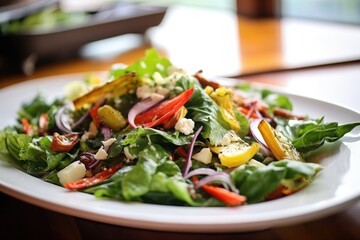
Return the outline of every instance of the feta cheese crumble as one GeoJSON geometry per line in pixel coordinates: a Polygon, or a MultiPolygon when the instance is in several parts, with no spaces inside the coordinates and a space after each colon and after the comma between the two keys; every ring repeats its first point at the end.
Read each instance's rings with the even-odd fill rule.
{"type": "Polygon", "coordinates": [[[207,164],[211,163],[212,155],[210,148],[205,148],[201,149],[201,151],[193,155],[192,158],[205,164],[207,164]]]}
{"type": "Polygon", "coordinates": [[[195,125],[194,121],[192,119],[182,118],[180,119],[179,119],[175,125],[175,129],[182,133],[185,133],[183,134],[188,135],[192,133],[195,125]]]}

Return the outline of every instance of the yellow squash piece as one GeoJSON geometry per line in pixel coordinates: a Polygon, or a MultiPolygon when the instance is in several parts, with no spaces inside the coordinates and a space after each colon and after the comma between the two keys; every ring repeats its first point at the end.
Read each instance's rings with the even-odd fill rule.
{"type": "Polygon", "coordinates": [[[134,90],[136,86],[137,82],[137,78],[135,74],[136,73],[129,73],[103,85],[95,88],[89,92],[73,101],[75,108],[75,109],[79,109],[85,104],[91,104],[95,102],[101,98],[103,98],[108,95],[112,96],[110,97],[115,97],[123,95],[127,93],[131,90],[134,90]]]}
{"type": "Polygon", "coordinates": [[[249,144],[245,142],[239,141],[240,142],[235,142],[225,146],[214,147],[210,149],[215,153],[217,153],[222,165],[226,166],[227,167],[236,167],[246,163],[258,152],[259,148],[259,144],[254,142],[250,146],[249,144]]]}
{"type": "Polygon", "coordinates": [[[224,87],[220,87],[215,90],[215,92],[211,87],[207,87],[206,86],[205,91],[215,102],[219,107],[223,118],[226,121],[230,124],[231,128],[236,132],[240,131],[240,127],[239,123],[236,118],[235,114],[233,110],[234,109],[233,100],[233,93],[231,89],[224,87]]]}
{"type": "Polygon", "coordinates": [[[275,130],[267,121],[263,120],[259,123],[258,128],[263,138],[269,149],[274,156],[277,160],[287,159],[299,161],[304,161],[299,152],[297,151],[288,138],[287,138],[280,132],[275,130]]]}

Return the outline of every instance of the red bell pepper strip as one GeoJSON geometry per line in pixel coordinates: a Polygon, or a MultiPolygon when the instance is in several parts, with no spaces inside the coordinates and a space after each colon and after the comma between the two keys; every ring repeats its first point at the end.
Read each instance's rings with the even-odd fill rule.
{"type": "Polygon", "coordinates": [[[230,191],[224,188],[207,185],[202,185],[202,189],[208,193],[212,196],[216,198],[221,201],[230,206],[235,206],[244,204],[246,201],[246,197],[230,191]]]}
{"type": "Polygon", "coordinates": [[[100,172],[92,177],[86,178],[81,179],[76,181],[65,183],[64,187],[70,190],[78,190],[92,186],[98,183],[107,179],[113,175],[123,166],[123,162],[121,162],[101,172],[100,172]]]}
{"type": "Polygon", "coordinates": [[[255,119],[259,118],[259,117],[254,110],[255,109],[248,109],[243,107],[239,107],[238,110],[249,118],[253,118],[255,119]]]}
{"type": "Polygon", "coordinates": [[[100,125],[100,120],[97,113],[98,110],[101,106],[103,102],[104,101],[101,101],[99,102],[92,107],[89,111],[89,113],[91,117],[92,118],[94,123],[95,123],[96,127],[99,127],[100,125]]]}
{"type": "Polygon", "coordinates": [[[32,135],[33,133],[33,128],[31,124],[29,122],[27,118],[22,118],[22,129],[24,133],[28,135],[32,135]]]}
{"type": "Polygon", "coordinates": [[[147,111],[136,116],[135,120],[135,124],[137,125],[141,125],[145,127],[154,127],[161,124],[165,122],[173,116],[191,97],[194,91],[194,88],[190,88],[174,98],[164,102],[157,106],[147,111]]]}
{"type": "Polygon", "coordinates": [[[184,149],[184,148],[180,146],[181,147],[176,148],[174,152],[175,152],[175,154],[179,155],[181,157],[186,158],[188,154],[184,149]]]}
{"type": "MultiPolygon", "coordinates": [[[[204,184],[201,187],[203,190],[212,196],[216,198],[229,206],[234,206],[241,205],[245,203],[246,203],[246,197],[230,191],[221,187],[217,187],[204,184]]],[[[198,182],[198,178],[196,176],[192,177],[195,186],[198,182]]]]}

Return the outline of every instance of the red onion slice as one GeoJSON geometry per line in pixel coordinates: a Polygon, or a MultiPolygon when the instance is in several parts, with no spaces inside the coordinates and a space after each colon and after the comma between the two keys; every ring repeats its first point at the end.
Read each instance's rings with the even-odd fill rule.
{"type": "Polygon", "coordinates": [[[70,118],[65,112],[65,111],[70,109],[74,106],[71,105],[71,102],[68,102],[63,105],[63,106],[59,108],[55,116],[55,121],[56,125],[59,129],[61,131],[65,133],[73,133],[73,132],[70,125],[70,118]]]}
{"type": "Polygon", "coordinates": [[[265,156],[271,156],[272,154],[267,145],[261,133],[258,128],[259,125],[261,121],[266,121],[263,119],[255,119],[251,121],[250,126],[250,130],[252,135],[255,139],[256,141],[260,143],[260,149],[259,151],[265,156]]]}
{"type": "Polygon", "coordinates": [[[128,121],[131,126],[135,128],[136,128],[135,119],[137,115],[141,113],[146,111],[164,100],[165,98],[164,99],[160,99],[154,100],[150,97],[147,97],[133,106],[130,110],[128,114],[128,121]]]}
{"type": "Polygon", "coordinates": [[[192,171],[188,172],[189,173],[184,176],[185,179],[189,178],[193,176],[200,175],[211,175],[216,173],[218,172],[213,169],[209,168],[199,168],[197,169],[196,169],[192,171]]]}
{"type": "Polygon", "coordinates": [[[194,135],[191,143],[189,149],[186,160],[185,161],[183,172],[183,176],[186,176],[188,173],[192,165],[192,163],[191,159],[194,146],[197,138],[201,131],[203,127],[204,126],[200,126],[198,130],[196,131],[194,135]]]}
{"type": "Polygon", "coordinates": [[[213,174],[201,179],[196,185],[195,187],[198,188],[205,184],[207,184],[215,182],[219,182],[225,184],[234,192],[239,193],[239,191],[235,186],[232,181],[230,177],[227,173],[223,172],[215,172],[217,173],[213,174]]]}
{"type": "Polygon", "coordinates": [[[252,135],[256,140],[257,141],[265,147],[268,148],[266,143],[262,136],[261,132],[259,131],[258,127],[261,121],[263,121],[263,119],[255,119],[251,121],[250,126],[250,130],[252,135]]]}

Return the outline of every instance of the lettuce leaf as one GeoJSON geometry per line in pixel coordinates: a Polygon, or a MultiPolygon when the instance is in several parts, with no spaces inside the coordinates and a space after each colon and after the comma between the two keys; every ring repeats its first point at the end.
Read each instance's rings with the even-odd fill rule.
{"type": "Polygon", "coordinates": [[[164,77],[168,76],[168,71],[167,71],[170,66],[172,66],[171,62],[166,58],[159,55],[157,51],[154,49],[150,49],[146,50],[144,58],[137,61],[131,65],[125,68],[121,69],[114,69],[110,70],[110,77],[117,78],[126,74],[127,73],[132,72],[136,72],[137,75],[141,77],[145,76],[150,77],[156,72],[158,72],[164,77]]]}

